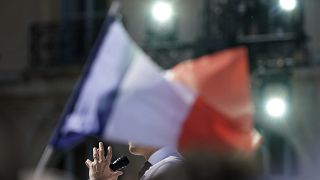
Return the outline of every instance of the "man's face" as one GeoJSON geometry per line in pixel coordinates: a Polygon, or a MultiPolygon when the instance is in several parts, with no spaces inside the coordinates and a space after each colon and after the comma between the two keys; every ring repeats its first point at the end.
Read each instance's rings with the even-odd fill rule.
{"type": "Polygon", "coordinates": [[[145,149],[145,148],[142,147],[131,142],[127,143],[129,144],[129,149],[130,153],[134,154],[135,155],[139,155],[143,156],[145,152],[144,153],[145,149]]]}
{"type": "Polygon", "coordinates": [[[160,148],[151,147],[140,145],[138,145],[132,142],[127,143],[129,144],[129,149],[130,153],[135,155],[144,156],[147,160],[151,155],[152,154],[160,148]]]}

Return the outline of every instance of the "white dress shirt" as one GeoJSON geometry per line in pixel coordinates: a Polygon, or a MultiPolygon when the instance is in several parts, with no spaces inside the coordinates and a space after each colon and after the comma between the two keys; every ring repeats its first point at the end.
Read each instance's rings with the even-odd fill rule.
{"type": "Polygon", "coordinates": [[[151,179],[164,172],[169,168],[178,164],[182,162],[183,158],[179,152],[174,148],[170,147],[163,147],[151,155],[149,159],[148,160],[152,165],[149,170],[147,170],[141,180],[147,180],[151,179]]]}

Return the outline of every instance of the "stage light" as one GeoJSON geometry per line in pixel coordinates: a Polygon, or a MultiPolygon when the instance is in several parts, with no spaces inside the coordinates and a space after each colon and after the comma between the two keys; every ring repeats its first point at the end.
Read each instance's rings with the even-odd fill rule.
{"type": "Polygon", "coordinates": [[[297,0],[279,0],[280,7],[284,10],[289,11],[291,11],[295,9],[297,5],[297,0]]]}
{"type": "Polygon", "coordinates": [[[270,117],[266,119],[282,119],[286,118],[287,113],[289,109],[290,99],[289,87],[286,81],[281,82],[281,81],[277,82],[270,82],[265,85],[263,89],[263,108],[265,112],[266,117],[270,117]]]}
{"type": "Polygon", "coordinates": [[[273,118],[279,118],[283,117],[286,113],[287,108],[287,104],[285,100],[283,98],[277,97],[273,97],[268,100],[267,101],[265,107],[265,111],[266,109],[267,114],[273,118]]]}
{"type": "Polygon", "coordinates": [[[173,11],[172,4],[168,2],[162,1],[157,1],[159,2],[154,2],[156,3],[152,6],[152,10],[151,10],[153,18],[157,21],[161,23],[164,23],[168,21],[172,18],[173,14],[173,11]]]}

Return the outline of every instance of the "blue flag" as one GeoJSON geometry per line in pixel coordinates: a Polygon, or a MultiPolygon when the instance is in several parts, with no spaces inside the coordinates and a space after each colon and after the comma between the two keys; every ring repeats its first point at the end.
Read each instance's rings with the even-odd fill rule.
{"type": "Polygon", "coordinates": [[[95,136],[99,137],[103,132],[117,95],[119,86],[133,58],[137,54],[144,54],[133,42],[125,30],[121,22],[110,16],[103,25],[102,30],[88,60],[88,62],[76,87],[66,106],[59,123],[51,139],[50,144],[57,149],[62,149],[67,148],[80,141],[86,136],[95,136]]]}

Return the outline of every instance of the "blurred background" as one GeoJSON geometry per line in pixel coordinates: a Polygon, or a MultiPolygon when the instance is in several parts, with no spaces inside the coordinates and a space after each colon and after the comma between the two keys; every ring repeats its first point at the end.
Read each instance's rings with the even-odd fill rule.
{"type": "MultiPolygon", "coordinates": [[[[197,57],[208,53],[239,45],[245,45],[249,47],[251,84],[256,111],[255,116],[255,126],[264,137],[264,143],[259,152],[263,174],[271,179],[308,177],[314,174],[320,158],[318,138],[320,129],[319,117],[320,113],[320,26],[318,19],[318,11],[320,7],[320,1],[316,0],[164,0],[141,0],[137,1],[123,0],[119,17],[132,37],[160,66],[167,69],[184,60],[197,57]]],[[[0,172],[0,179],[7,180],[26,179],[28,170],[35,167],[46,145],[67,100],[80,74],[89,52],[97,36],[112,0],[32,0],[24,1],[12,0],[0,2],[0,172]]],[[[64,171],[74,179],[88,179],[84,160],[90,156],[92,146],[99,140],[90,136],[86,141],[68,150],[55,153],[49,163],[49,167],[64,171]]],[[[125,174],[135,174],[143,161],[142,158],[130,156],[125,145],[113,144],[115,157],[124,154],[129,155],[133,166],[125,170],[125,174]]]]}

